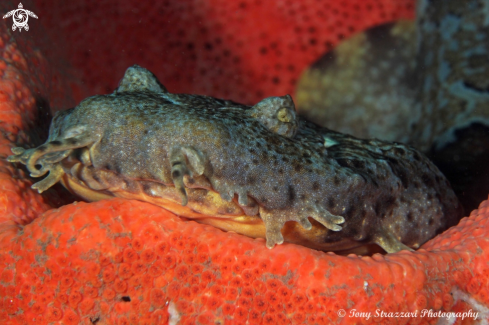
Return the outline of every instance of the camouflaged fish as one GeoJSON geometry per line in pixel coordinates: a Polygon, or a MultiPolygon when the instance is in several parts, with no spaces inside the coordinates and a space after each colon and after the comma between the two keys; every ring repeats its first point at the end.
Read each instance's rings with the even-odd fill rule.
{"type": "Polygon", "coordinates": [[[58,182],[89,202],[115,196],[151,202],[183,217],[255,238],[266,238],[267,248],[286,241],[322,250],[340,251],[371,243],[377,244],[388,252],[416,248],[458,220],[463,212],[447,180],[427,158],[414,149],[405,145],[375,140],[363,140],[319,127],[297,116],[291,96],[265,98],[253,107],[205,96],[169,93],[149,70],[137,66],[129,67],[114,94],[89,97],[74,108],[57,113],[52,121],[48,141],[34,149],[13,148],[9,161],[25,163],[32,177],[49,176],[31,186],[41,192],[58,182]]]}

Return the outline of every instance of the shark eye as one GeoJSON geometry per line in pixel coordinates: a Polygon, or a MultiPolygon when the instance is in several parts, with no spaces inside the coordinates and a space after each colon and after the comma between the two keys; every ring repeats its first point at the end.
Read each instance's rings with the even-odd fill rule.
{"type": "Polygon", "coordinates": [[[291,113],[286,107],[283,107],[278,110],[277,115],[278,120],[285,123],[290,123],[294,118],[291,113]]]}

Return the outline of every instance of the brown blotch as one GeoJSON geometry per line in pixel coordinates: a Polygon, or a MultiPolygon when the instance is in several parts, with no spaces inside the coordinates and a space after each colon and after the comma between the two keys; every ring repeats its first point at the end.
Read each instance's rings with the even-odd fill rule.
{"type": "Polygon", "coordinates": [[[151,187],[148,183],[144,182],[140,185],[142,185],[143,192],[148,195],[153,197],[154,196],[151,192],[151,187]]]}
{"type": "Polygon", "coordinates": [[[334,208],[336,204],[335,199],[333,197],[329,197],[327,201],[327,204],[329,208],[334,208]]]}
{"type": "MultiPolygon", "coordinates": [[[[78,143],[78,139],[74,138],[68,138],[70,139],[66,139],[64,142],[69,145],[76,145],[78,143]]],[[[55,140],[54,142],[56,142],[55,140]]]]}
{"type": "Polygon", "coordinates": [[[340,184],[340,180],[338,176],[334,176],[333,179],[333,181],[334,185],[338,186],[340,184]]]}
{"type": "Polygon", "coordinates": [[[424,183],[426,186],[431,188],[435,186],[435,181],[431,175],[424,172],[421,178],[424,183]]]}
{"type": "Polygon", "coordinates": [[[413,214],[412,212],[408,212],[407,217],[408,222],[412,222],[414,219],[413,214]]]}
{"type": "Polygon", "coordinates": [[[319,189],[319,183],[315,181],[314,183],[313,181],[312,188],[314,191],[318,191],[319,189]]]}
{"type": "Polygon", "coordinates": [[[291,185],[288,186],[288,190],[287,192],[289,201],[294,201],[296,196],[295,190],[293,186],[291,185]]]}
{"type": "Polygon", "coordinates": [[[374,210],[377,216],[380,216],[381,209],[382,207],[380,202],[378,201],[377,201],[374,206],[374,210]]]}
{"type": "Polygon", "coordinates": [[[293,167],[294,165],[294,170],[297,172],[301,172],[302,170],[303,169],[301,164],[297,162],[294,162],[293,167]]]}

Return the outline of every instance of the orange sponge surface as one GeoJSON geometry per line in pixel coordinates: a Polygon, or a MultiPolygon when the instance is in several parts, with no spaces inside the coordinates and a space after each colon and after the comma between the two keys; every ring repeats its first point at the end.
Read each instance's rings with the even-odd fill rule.
{"type": "Polygon", "coordinates": [[[192,222],[186,222],[156,206],[144,203],[115,199],[90,204],[77,203],[47,212],[22,229],[5,234],[0,243],[3,250],[0,260],[0,296],[4,297],[0,319],[10,320],[12,324],[20,324],[24,321],[44,324],[53,321],[61,321],[65,324],[89,324],[98,318],[103,324],[164,324],[180,317],[180,324],[293,324],[366,323],[384,321],[405,323],[436,322],[438,317],[422,316],[422,310],[467,312],[478,304],[488,305],[489,297],[486,264],[489,257],[488,228],[489,205],[487,201],[457,226],[430,242],[415,253],[405,252],[383,256],[362,257],[354,256],[342,257],[286,243],[271,250],[265,247],[264,240],[256,240],[192,222]],[[392,317],[351,317],[352,309],[362,312],[415,312],[419,317],[403,319],[392,317]],[[342,319],[338,314],[342,308],[348,314],[342,319]]]}

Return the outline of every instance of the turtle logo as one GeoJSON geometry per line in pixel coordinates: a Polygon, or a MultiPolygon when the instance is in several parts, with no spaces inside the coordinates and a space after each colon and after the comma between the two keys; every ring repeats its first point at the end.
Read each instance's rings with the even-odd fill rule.
{"type": "Polygon", "coordinates": [[[3,16],[3,19],[13,16],[13,21],[12,30],[15,31],[18,27],[20,32],[21,31],[23,27],[27,32],[29,29],[29,27],[27,23],[28,21],[28,16],[30,16],[37,19],[38,17],[31,11],[23,9],[23,5],[19,2],[18,8],[9,12],[3,16]]]}

